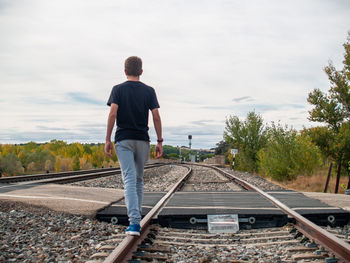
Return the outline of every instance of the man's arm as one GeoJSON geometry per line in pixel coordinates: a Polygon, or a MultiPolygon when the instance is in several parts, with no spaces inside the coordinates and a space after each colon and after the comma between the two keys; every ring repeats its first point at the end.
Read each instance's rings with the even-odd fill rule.
{"type": "Polygon", "coordinates": [[[157,107],[151,111],[152,112],[153,120],[154,125],[157,136],[157,146],[156,144],[155,154],[156,158],[160,158],[163,154],[163,150],[162,143],[163,140],[162,135],[162,127],[160,115],[157,107]]]}
{"type": "Polygon", "coordinates": [[[118,105],[114,103],[111,104],[111,105],[107,123],[107,130],[105,148],[105,154],[108,156],[112,157],[113,153],[113,149],[114,149],[113,145],[111,141],[111,134],[113,130],[114,124],[116,120],[117,115],[118,105]]]}

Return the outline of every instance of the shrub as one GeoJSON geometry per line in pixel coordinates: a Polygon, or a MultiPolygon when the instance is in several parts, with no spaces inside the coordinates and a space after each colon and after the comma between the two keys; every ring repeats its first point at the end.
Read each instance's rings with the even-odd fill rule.
{"type": "Polygon", "coordinates": [[[23,173],[24,172],[24,168],[23,168],[21,163],[17,156],[13,153],[9,153],[5,155],[1,155],[0,160],[0,174],[9,175],[18,175],[23,173]]]}
{"type": "Polygon", "coordinates": [[[283,127],[279,125],[272,124],[272,126],[269,130],[269,138],[266,147],[262,149],[258,152],[259,166],[261,171],[266,175],[280,181],[293,179],[297,177],[297,175],[303,174],[310,175],[316,167],[321,164],[321,154],[319,148],[313,144],[308,136],[298,136],[296,131],[287,127],[283,127]]]}
{"type": "Polygon", "coordinates": [[[236,161],[235,166],[238,170],[242,170],[251,172],[253,171],[257,171],[258,167],[257,160],[257,154],[259,150],[263,148],[266,144],[267,137],[266,136],[266,129],[264,126],[262,117],[254,112],[249,112],[245,120],[241,121],[237,116],[229,116],[226,121],[226,125],[224,133],[224,138],[226,142],[234,148],[239,149],[239,153],[236,157],[236,161]]]}

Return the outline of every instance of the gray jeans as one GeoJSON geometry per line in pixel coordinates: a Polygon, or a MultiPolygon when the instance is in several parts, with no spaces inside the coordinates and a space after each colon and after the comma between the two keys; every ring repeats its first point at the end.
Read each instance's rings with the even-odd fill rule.
{"type": "Polygon", "coordinates": [[[122,177],[124,185],[125,201],[127,208],[129,220],[130,224],[139,224],[141,220],[142,203],[143,195],[143,178],[144,166],[149,156],[150,146],[149,142],[145,141],[137,140],[123,140],[116,143],[116,151],[119,162],[121,167],[122,173],[122,177]]]}

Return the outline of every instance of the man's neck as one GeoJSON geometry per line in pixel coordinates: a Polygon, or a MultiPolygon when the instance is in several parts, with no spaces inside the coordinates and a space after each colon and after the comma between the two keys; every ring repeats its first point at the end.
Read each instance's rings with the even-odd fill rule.
{"type": "Polygon", "coordinates": [[[139,81],[140,80],[140,76],[131,76],[127,75],[126,78],[127,76],[127,80],[132,81],[139,81]]]}

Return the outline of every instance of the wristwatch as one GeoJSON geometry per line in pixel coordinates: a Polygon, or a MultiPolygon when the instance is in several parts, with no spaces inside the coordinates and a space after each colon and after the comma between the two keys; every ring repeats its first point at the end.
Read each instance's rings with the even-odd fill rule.
{"type": "Polygon", "coordinates": [[[157,139],[158,144],[159,143],[163,142],[163,138],[159,139],[157,139]]]}

